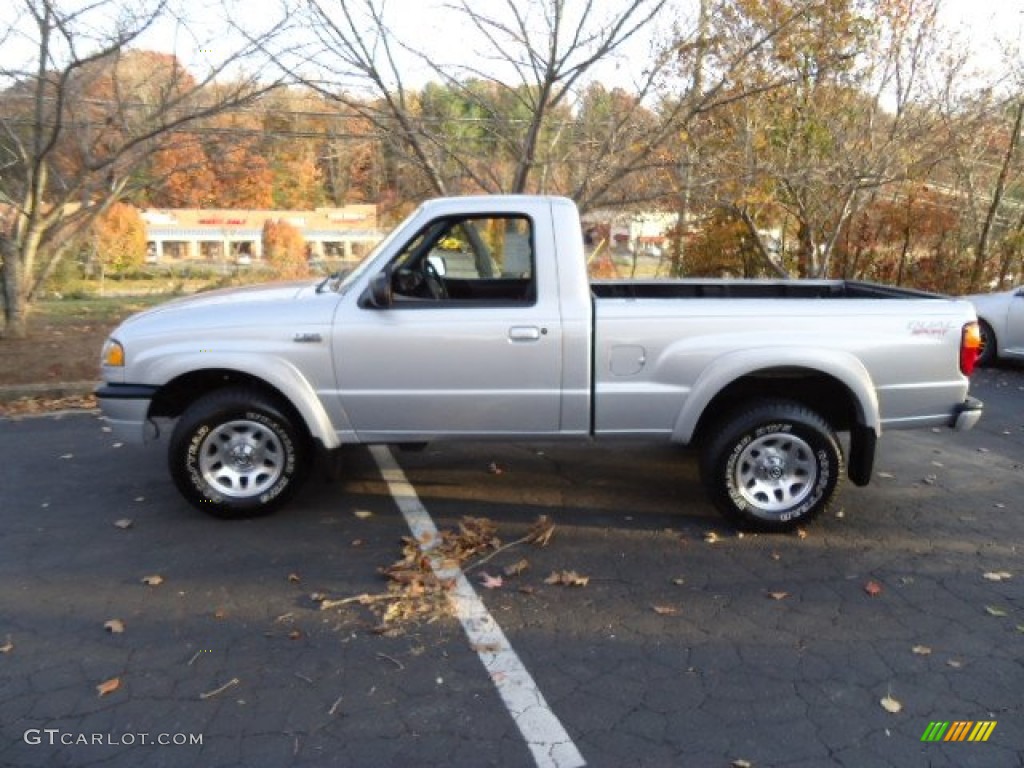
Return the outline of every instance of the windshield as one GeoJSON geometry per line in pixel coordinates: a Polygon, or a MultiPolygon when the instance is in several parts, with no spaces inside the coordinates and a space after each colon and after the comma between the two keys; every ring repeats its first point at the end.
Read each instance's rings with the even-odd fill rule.
{"type": "MultiPolygon", "coordinates": [[[[374,261],[380,252],[387,247],[404,228],[405,220],[402,223],[392,229],[385,238],[380,241],[355,268],[349,272],[339,281],[332,281],[330,288],[340,294],[344,294],[352,284],[360,278],[374,261]]],[[[409,220],[418,213],[418,209],[410,215],[409,220]]]]}

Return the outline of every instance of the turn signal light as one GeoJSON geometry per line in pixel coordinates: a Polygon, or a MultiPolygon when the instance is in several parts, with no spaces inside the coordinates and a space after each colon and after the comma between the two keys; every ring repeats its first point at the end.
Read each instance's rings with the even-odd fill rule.
{"type": "Polygon", "coordinates": [[[977,322],[971,322],[963,326],[960,350],[960,369],[964,375],[969,376],[974,372],[981,350],[982,343],[980,329],[977,322]]]}
{"type": "Polygon", "coordinates": [[[108,339],[103,349],[102,356],[102,365],[110,367],[123,367],[125,362],[125,357],[124,350],[121,344],[113,339],[108,339]]]}

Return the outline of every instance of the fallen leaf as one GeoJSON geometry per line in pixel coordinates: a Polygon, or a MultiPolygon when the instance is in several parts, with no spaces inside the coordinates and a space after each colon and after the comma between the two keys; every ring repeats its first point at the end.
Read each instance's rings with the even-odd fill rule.
{"type": "Polygon", "coordinates": [[[994,617],[1005,617],[1008,615],[1006,611],[999,607],[990,605],[985,607],[985,609],[988,614],[994,617]]]}
{"type": "Polygon", "coordinates": [[[545,584],[553,585],[576,586],[580,587],[585,586],[589,583],[589,577],[582,576],[575,571],[565,571],[557,572],[552,572],[544,581],[545,584]]]}
{"type": "Polygon", "coordinates": [[[797,537],[802,540],[806,539],[809,536],[806,530],[802,528],[797,528],[796,533],[797,537]]]}
{"type": "Polygon", "coordinates": [[[288,574],[287,579],[290,583],[301,583],[301,577],[297,574],[293,572],[288,574]]]}
{"type": "Polygon", "coordinates": [[[373,516],[373,514],[371,511],[363,509],[358,509],[353,512],[354,516],[360,519],[367,519],[373,516]]]}
{"type": "Polygon", "coordinates": [[[115,691],[120,687],[120,679],[115,677],[107,680],[97,685],[96,688],[98,692],[98,695],[102,697],[115,691]]]}
{"type": "Polygon", "coordinates": [[[142,578],[141,582],[149,586],[157,586],[163,583],[164,580],[162,576],[158,574],[154,574],[142,578]]]}
{"type": "Polygon", "coordinates": [[[502,649],[501,643],[497,642],[493,642],[489,643],[479,643],[471,644],[471,649],[478,654],[483,653],[499,653],[502,649]]]}
{"type": "Polygon", "coordinates": [[[902,709],[902,704],[890,695],[887,695],[879,701],[880,705],[888,712],[894,714],[899,713],[902,709]]]}
{"type": "Polygon", "coordinates": [[[125,531],[133,526],[133,519],[123,518],[114,522],[114,526],[125,531]]]}
{"type": "Polygon", "coordinates": [[[510,577],[518,576],[530,568],[529,563],[525,558],[515,563],[505,567],[503,570],[503,575],[510,577]]]}
{"type": "Polygon", "coordinates": [[[7,654],[14,650],[14,645],[8,636],[6,642],[2,645],[0,645],[0,653],[7,654]]]}
{"type": "Polygon", "coordinates": [[[302,638],[303,634],[301,630],[297,629],[292,629],[288,635],[289,639],[294,640],[298,640],[302,638]]]}
{"type": "Polygon", "coordinates": [[[496,475],[500,475],[504,473],[503,468],[499,466],[496,462],[492,462],[488,465],[488,469],[490,473],[496,475]]]}
{"type": "Polygon", "coordinates": [[[653,611],[659,615],[670,616],[678,615],[681,610],[678,606],[661,604],[663,605],[652,605],[651,607],[653,611]]]}
{"type": "Polygon", "coordinates": [[[501,575],[493,576],[485,572],[482,572],[480,582],[485,589],[495,589],[503,587],[503,580],[501,575]]]}
{"type": "Polygon", "coordinates": [[[767,596],[776,601],[782,600],[789,597],[789,593],[784,591],[774,591],[768,593],[767,596]]]}
{"type": "Polygon", "coordinates": [[[912,653],[919,655],[929,655],[932,653],[932,649],[930,647],[923,645],[915,645],[912,649],[912,653]]]}
{"type": "Polygon", "coordinates": [[[111,619],[104,623],[104,628],[109,632],[113,634],[120,634],[124,632],[125,628],[123,621],[119,619],[111,619]]]}
{"type": "Polygon", "coordinates": [[[990,581],[997,582],[1008,580],[1012,578],[1012,574],[1005,571],[1001,571],[997,572],[987,572],[983,574],[983,578],[990,581]]]}
{"type": "Polygon", "coordinates": [[[684,586],[686,582],[684,577],[678,577],[671,580],[675,586],[684,586]]]}
{"type": "Polygon", "coordinates": [[[781,560],[781,554],[776,551],[772,551],[774,552],[771,552],[770,556],[772,560],[777,561],[781,560]]]}
{"type": "Polygon", "coordinates": [[[875,597],[881,594],[883,590],[882,586],[877,581],[870,580],[863,587],[865,593],[872,597],[875,597]]]}

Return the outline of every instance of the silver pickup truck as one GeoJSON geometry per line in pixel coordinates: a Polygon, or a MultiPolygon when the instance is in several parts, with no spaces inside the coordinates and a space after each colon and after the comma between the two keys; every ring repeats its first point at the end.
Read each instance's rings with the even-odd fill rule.
{"type": "Polygon", "coordinates": [[[417,444],[447,439],[525,441],[564,439],[640,438],[698,446],[703,481],[716,507],[738,526],[778,532],[804,523],[828,506],[844,473],[858,486],[870,480],[877,436],[887,429],[945,426],[969,430],[981,416],[982,404],[968,396],[968,379],[978,352],[979,334],[970,303],[877,285],[842,281],[589,281],[578,210],[569,199],[538,196],[481,196],[432,200],[419,207],[350,274],[312,282],[217,291],[177,300],[131,317],[113,332],[102,353],[103,385],[96,391],[106,419],[124,439],[142,441],[169,430],[169,471],[182,494],[199,509],[225,518],[270,512],[290,498],[316,455],[353,443],[417,444]],[[846,451],[836,432],[850,433],[846,451]]]}

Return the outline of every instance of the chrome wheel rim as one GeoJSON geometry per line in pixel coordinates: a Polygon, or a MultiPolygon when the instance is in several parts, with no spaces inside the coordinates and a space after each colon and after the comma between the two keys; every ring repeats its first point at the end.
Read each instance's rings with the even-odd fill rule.
{"type": "Polygon", "coordinates": [[[814,452],[807,442],[795,435],[775,433],[754,439],[745,447],[734,465],[733,474],[734,485],[742,498],[757,511],[766,515],[776,515],[789,510],[803,502],[812,492],[817,475],[817,465],[814,452]]]}
{"type": "Polygon", "coordinates": [[[203,441],[199,456],[199,468],[203,478],[211,487],[225,496],[236,498],[245,498],[257,496],[268,490],[280,479],[285,469],[285,453],[283,444],[275,433],[262,424],[247,420],[235,420],[223,424],[214,429],[203,441]]]}

